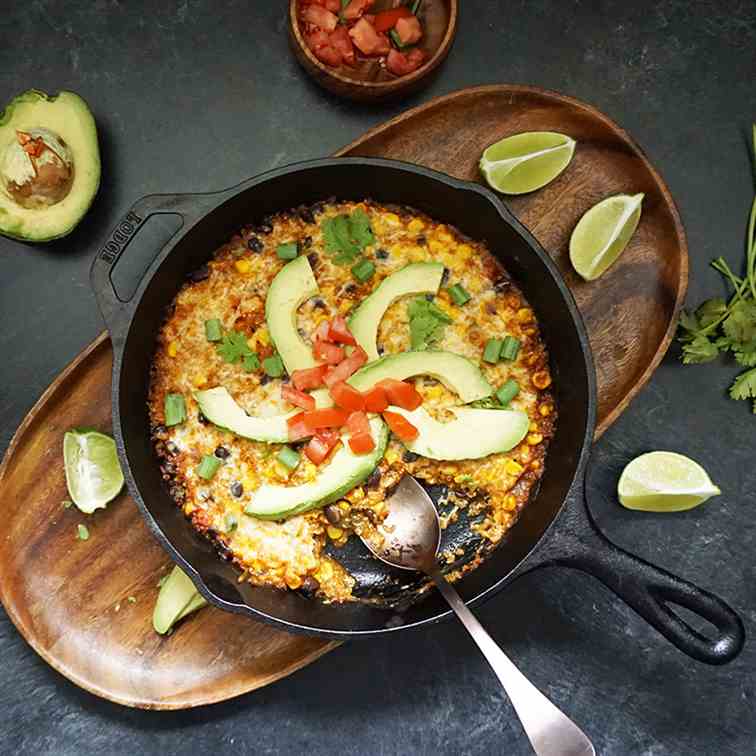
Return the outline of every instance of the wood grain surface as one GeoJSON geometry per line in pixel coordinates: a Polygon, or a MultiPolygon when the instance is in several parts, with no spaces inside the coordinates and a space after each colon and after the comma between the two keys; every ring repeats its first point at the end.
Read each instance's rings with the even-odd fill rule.
{"type": "MultiPolygon", "coordinates": [[[[4,508],[4,535],[0,548],[0,600],[21,634],[48,663],[79,686],[115,702],[142,708],[181,709],[223,700],[266,685],[306,665],[339,644],[292,635],[214,608],[203,609],[165,638],[153,633],[151,618],[159,580],[172,565],[146,528],[133,501],[124,492],[104,510],[87,517],[61,503],[68,498],[62,462],[62,434],[73,426],[92,426],[108,433],[111,427],[110,376],[112,354],[106,333],[101,335],[73,361],[47,390],[17,430],[0,468],[0,495],[4,508]],[[76,540],[76,527],[86,521],[90,540],[76,540]]],[[[377,128],[336,154],[383,156],[416,162],[473,181],[477,176],[477,157],[488,144],[506,135],[526,130],[557,130],[578,139],[574,162],[555,182],[538,193],[506,202],[554,257],[574,293],[587,324],[596,359],[600,397],[598,435],[615,420],[648,379],[669,345],[687,282],[687,248],[679,216],[663,182],[631,139],[600,112],[569,98],[525,87],[497,86],[466,90],[434,100],[377,128]],[[620,261],[599,282],[584,284],[570,270],[566,252],[570,231],[585,210],[609,194],[643,191],[646,195],[640,227],[620,261]]]]}

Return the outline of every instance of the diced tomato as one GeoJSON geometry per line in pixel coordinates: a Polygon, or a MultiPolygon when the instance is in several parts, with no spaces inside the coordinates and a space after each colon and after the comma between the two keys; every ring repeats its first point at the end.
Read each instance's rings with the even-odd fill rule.
{"type": "Polygon", "coordinates": [[[340,430],[328,428],[321,428],[314,434],[327,443],[332,447],[340,440],[341,436],[340,430]]]}
{"type": "Polygon", "coordinates": [[[341,65],[342,61],[341,55],[331,44],[319,47],[313,51],[316,57],[322,62],[331,67],[337,67],[341,65]]]}
{"type": "Polygon", "coordinates": [[[301,9],[301,16],[304,21],[326,31],[333,31],[336,27],[338,23],[338,16],[328,10],[324,6],[314,4],[310,4],[301,9]]]}
{"type": "Polygon", "coordinates": [[[302,391],[314,389],[324,385],[324,378],[328,370],[328,365],[320,365],[312,368],[296,370],[291,373],[291,378],[295,388],[302,391]]]}
{"type": "Polygon", "coordinates": [[[321,463],[328,455],[333,447],[339,442],[340,438],[339,434],[334,431],[321,430],[317,432],[305,447],[304,451],[308,458],[316,465],[321,463]]]}
{"type": "Polygon", "coordinates": [[[332,47],[341,55],[342,61],[345,65],[353,66],[356,62],[356,56],[351,38],[345,26],[338,26],[330,35],[330,42],[332,47]]]}
{"type": "Polygon", "coordinates": [[[410,14],[409,16],[398,19],[395,28],[397,33],[403,45],[410,45],[415,43],[421,39],[423,35],[422,27],[419,20],[416,16],[410,14]]]}
{"type": "Polygon", "coordinates": [[[306,40],[309,47],[314,51],[321,47],[329,45],[329,34],[321,29],[317,29],[306,35],[306,40]]]}
{"type": "Polygon", "coordinates": [[[365,400],[363,394],[345,382],[339,382],[330,388],[330,394],[336,404],[341,408],[352,411],[359,411],[365,409],[365,400]]]}
{"type": "Polygon", "coordinates": [[[291,442],[297,441],[312,435],[313,433],[304,422],[304,412],[300,412],[287,420],[288,435],[291,442]]]}
{"type": "Polygon", "coordinates": [[[329,336],[330,322],[327,320],[323,320],[318,326],[315,331],[313,336],[313,340],[330,341],[329,336]]]}
{"type": "Polygon", "coordinates": [[[425,53],[417,47],[406,54],[393,49],[388,54],[386,65],[387,69],[392,73],[398,76],[406,75],[413,72],[419,68],[425,60],[425,53]]]}
{"type": "Polygon", "coordinates": [[[376,385],[362,396],[364,396],[365,411],[380,413],[388,407],[389,402],[385,391],[383,387],[376,385]]]}
{"type": "Polygon", "coordinates": [[[356,346],[350,355],[346,358],[338,365],[332,368],[324,377],[324,382],[329,389],[338,383],[346,380],[363,365],[367,362],[368,358],[367,354],[361,347],[356,346]]]}
{"type": "Polygon", "coordinates": [[[385,34],[376,32],[374,28],[366,19],[362,18],[350,29],[349,33],[356,47],[364,54],[368,56],[378,56],[387,54],[391,49],[388,37],[385,34]]]}
{"type": "Polygon", "coordinates": [[[346,423],[349,413],[345,410],[333,408],[327,408],[304,413],[304,423],[312,432],[322,428],[337,428],[342,426],[346,423]]]}
{"type": "Polygon", "coordinates": [[[418,429],[401,415],[397,413],[387,411],[383,413],[383,417],[389,426],[392,432],[396,435],[403,441],[411,441],[418,437],[418,429]]]}
{"type": "Polygon", "coordinates": [[[311,396],[286,384],[284,384],[281,389],[282,398],[286,401],[305,410],[314,410],[316,406],[315,399],[311,396]]]}
{"type": "Polygon", "coordinates": [[[328,10],[334,13],[338,13],[341,8],[341,0],[309,0],[314,4],[316,4],[324,7],[328,10]]]}
{"type": "Polygon", "coordinates": [[[410,383],[389,378],[380,381],[377,385],[385,390],[389,403],[410,411],[415,409],[422,404],[422,397],[410,383]]]}
{"type": "Polygon", "coordinates": [[[374,17],[373,26],[377,32],[386,32],[393,28],[399,19],[413,15],[407,6],[402,6],[397,8],[380,12],[374,17]]]}
{"type": "Polygon", "coordinates": [[[327,363],[330,365],[337,365],[344,359],[345,355],[344,348],[324,341],[316,340],[313,351],[316,359],[327,363]]]}
{"type": "Polygon", "coordinates": [[[351,413],[347,419],[347,429],[350,435],[357,435],[365,433],[370,433],[370,429],[368,417],[366,413],[362,411],[356,411],[351,413]]]}
{"type": "Polygon", "coordinates": [[[365,454],[373,451],[375,447],[375,441],[370,433],[363,433],[350,436],[348,443],[353,453],[358,454],[365,454]]]}
{"type": "Polygon", "coordinates": [[[344,10],[343,15],[346,20],[356,20],[373,4],[374,0],[351,0],[344,10]]]}
{"type": "Polygon", "coordinates": [[[337,316],[331,321],[329,329],[329,341],[351,345],[356,345],[356,341],[348,327],[345,318],[341,316],[337,316]]]}

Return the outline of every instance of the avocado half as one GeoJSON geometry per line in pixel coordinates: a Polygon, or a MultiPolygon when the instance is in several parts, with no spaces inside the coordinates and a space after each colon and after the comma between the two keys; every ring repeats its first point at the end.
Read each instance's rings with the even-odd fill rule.
{"type": "Polygon", "coordinates": [[[80,96],[70,91],[62,91],[53,96],[33,88],[15,97],[0,115],[0,234],[18,240],[34,242],[49,241],[69,234],[87,212],[98,190],[100,179],[100,159],[96,126],[90,109],[80,96]]]}

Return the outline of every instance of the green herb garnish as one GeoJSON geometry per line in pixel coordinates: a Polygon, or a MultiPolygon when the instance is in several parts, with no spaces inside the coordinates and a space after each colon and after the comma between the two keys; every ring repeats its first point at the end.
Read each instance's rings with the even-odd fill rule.
{"type": "Polygon", "coordinates": [[[507,335],[502,344],[500,355],[500,360],[513,361],[517,358],[521,345],[520,341],[511,335],[507,335]]]}
{"type": "MultiPolygon", "coordinates": [[[[693,313],[683,311],[680,316],[678,339],[682,344],[682,360],[684,364],[694,364],[710,362],[723,353],[730,352],[738,364],[749,369],[737,376],[730,389],[730,397],[737,400],[753,399],[753,411],[756,415],[756,196],[751,207],[747,233],[745,274],[743,278],[736,276],[722,256],[712,261],[711,266],[725,277],[732,290],[728,302],[721,298],[708,299],[693,313]]],[[[753,149],[756,162],[756,123],[753,127],[753,149]]]]}
{"type": "Polygon", "coordinates": [[[263,360],[262,366],[264,371],[269,377],[276,378],[281,377],[284,373],[284,366],[280,355],[276,354],[263,360]]]}
{"type": "Polygon", "coordinates": [[[499,402],[503,407],[507,407],[509,404],[519,393],[520,388],[518,383],[513,379],[508,379],[496,392],[495,396],[499,402]]]}
{"type": "Polygon", "coordinates": [[[277,246],[276,253],[279,258],[285,260],[294,260],[298,255],[298,246],[296,242],[288,242],[277,246]]]}
{"type": "Polygon", "coordinates": [[[471,299],[471,295],[464,289],[461,284],[454,284],[447,289],[449,295],[457,306],[461,306],[471,299]]]}
{"type": "Polygon", "coordinates": [[[211,480],[222,463],[218,458],[213,455],[204,455],[200,464],[196,469],[196,472],[198,476],[206,480],[211,480]]]}
{"type": "Polygon", "coordinates": [[[417,15],[417,13],[420,7],[422,0],[414,0],[414,2],[413,2],[410,10],[413,15],[417,15]]]}
{"type": "Polygon", "coordinates": [[[396,47],[400,50],[403,50],[406,46],[402,41],[398,33],[395,29],[390,29],[389,34],[396,47]]]}
{"type": "Polygon", "coordinates": [[[278,461],[289,469],[292,470],[298,466],[300,459],[300,455],[289,446],[284,446],[279,452],[277,456],[278,461]]]}
{"type": "Polygon", "coordinates": [[[187,413],[185,401],[182,395],[177,393],[170,393],[165,395],[164,404],[164,415],[165,419],[164,423],[166,427],[169,427],[181,424],[187,419],[187,413]]]}
{"type": "Polygon", "coordinates": [[[367,280],[371,278],[375,271],[375,265],[369,260],[363,259],[352,267],[351,271],[355,279],[362,283],[366,282],[367,280]]]}
{"type": "Polygon", "coordinates": [[[206,320],[204,324],[206,339],[211,342],[217,342],[221,341],[223,334],[223,328],[220,320],[216,318],[206,320]]]}
{"type": "Polygon", "coordinates": [[[490,338],[485,345],[482,360],[491,364],[495,364],[499,361],[502,345],[502,341],[498,339],[490,338]]]}
{"type": "Polygon", "coordinates": [[[88,540],[90,536],[88,528],[83,524],[77,524],[77,539],[84,541],[88,540]]]}
{"type": "Polygon", "coordinates": [[[127,601],[132,604],[137,602],[137,600],[135,596],[131,595],[127,597],[127,601]]]}
{"type": "Polygon", "coordinates": [[[216,345],[216,349],[219,355],[228,363],[235,364],[241,361],[245,357],[253,356],[254,354],[247,344],[247,338],[244,333],[236,331],[230,331],[223,334],[221,343],[216,345]]]}
{"type": "Polygon", "coordinates": [[[326,251],[334,256],[334,263],[338,265],[345,265],[353,263],[366,247],[374,243],[375,239],[370,224],[369,218],[363,210],[357,209],[350,215],[342,214],[324,220],[321,225],[326,251]]]}
{"type": "Polygon", "coordinates": [[[412,300],[408,305],[408,312],[411,342],[411,349],[416,350],[426,350],[433,343],[442,338],[445,325],[452,323],[452,319],[440,307],[422,297],[412,300]]]}
{"type": "Polygon", "coordinates": [[[225,523],[225,533],[229,534],[236,530],[238,526],[237,518],[232,514],[226,514],[225,523]]]}
{"type": "Polygon", "coordinates": [[[249,373],[259,369],[260,365],[260,362],[257,354],[253,353],[254,354],[248,355],[243,357],[242,362],[242,366],[245,371],[249,373]]]}

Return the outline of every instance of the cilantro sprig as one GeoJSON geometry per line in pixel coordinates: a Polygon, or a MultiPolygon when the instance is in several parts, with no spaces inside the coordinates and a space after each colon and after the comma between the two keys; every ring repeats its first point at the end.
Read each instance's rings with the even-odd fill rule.
{"type": "Polygon", "coordinates": [[[441,308],[424,298],[416,298],[409,303],[407,308],[409,319],[411,346],[412,350],[427,350],[432,343],[441,340],[445,326],[453,321],[441,308]]]}
{"type": "Polygon", "coordinates": [[[246,372],[252,372],[260,367],[259,359],[256,353],[252,351],[247,343],[247,338],[244,333],[237,331],[224,331],[220,342],[216,344],[216,348],[217,352],[222,359],[228,363],[233,364],[241,362],[242,366],[246,372]]]}
{"type": "Polygon", "coordinates": [[[349,214],[341,214],[324,220],[321,225],[326,251],[330,254],[334,255],[333,260],[336,265],[351,265],[362,253],[366,247],[375,243],[375,238],[371,228],[368,215],[362,209],[358,209],[349,214]]]}
{"type": "MultiPolygon", "coordinates": [[[[719,257],[712,261],[711,266],[724,276],[732,291],[727,300],[717,297],[705,301],[693,313],[683,311],[680,318],[678,340],[682,343],[683,359],[684,364],[696,364],[710,362],[720,355],[730,352],[738,364],[749,369],[737,376],[730,389],[730,398],[738,400],[753,399],[753,410],[756,415],[756,197],[754,197],[749,218],[746,245],[745,275],[741,278],[733,272],[724,258],[719,257]]],[[[756,165],[756,123],[753,127],[753,142],[754,160],[756,165]]]]}

